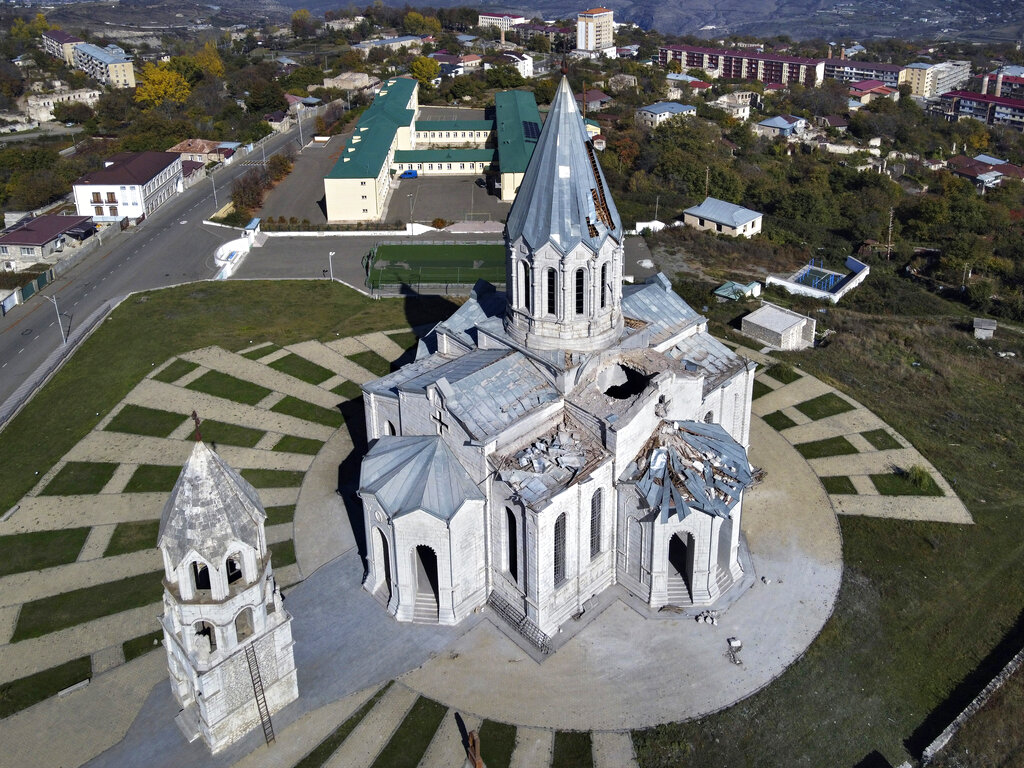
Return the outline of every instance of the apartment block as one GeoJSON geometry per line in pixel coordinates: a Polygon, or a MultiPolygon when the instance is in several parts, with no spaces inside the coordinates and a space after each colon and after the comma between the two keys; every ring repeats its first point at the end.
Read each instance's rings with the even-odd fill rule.
{"type": "Polygon", "coordinates": [[[118,88],[131,88],[136,86],[132,59],[118,46],[112,44],[103,48],[87,43],[80,43],[73,48],[73,66],[101,83],[118,88]]]}
{"type": "Polygon", "coordinates": [[[808,87],[815,87],[821,84],[825,74],[823,59],[788,56],[747,50],[721,49],[687,45],[671,45],[659,47],[659,63],[665,68],[673,61],[678,61],[684,72],[690,69],[702,69],[714,78],[755,80],[760,82],[784,85],[799,83],[808,87]]]}
{"type": "Polygon", "coordinates": [[[577,21],[577,37],[576,46],[578,50],[593,51],[604,53],[612,48],[610,56],[614,57],[614,34],[613,11],[606,8],[594,8],[578,13],[577,21]]]}
{"type": "Polygon", "coordinates": [[[61,30],[47,30],[42,33],[42,41],[44,50],[51,56],[64,60],[65,64],[69,66],[74,66],[73,51],[76,46],[84,42],[79,38],[61,30]]]}
{"type": "Polygon", "coordinates": [[[879,62],[856,61],[844,58],[830,58],[824,60],[824,77],[831,79],[835,79],[848,83],[869,80],[880,80],[885,86],[896,88],[906,80],[906,67],[901,65],[879,62]]]}
{"type": "Polygon", "coordinates": [[[969,80],[971,73],[971,66],[969,61],[949,61],[932,64],[926,63],[916,63],[908,65],[906,69],[905,82],[909,85],[912,95],[924,98],[932,98],[948,92],[962,88],[969,80]]]}

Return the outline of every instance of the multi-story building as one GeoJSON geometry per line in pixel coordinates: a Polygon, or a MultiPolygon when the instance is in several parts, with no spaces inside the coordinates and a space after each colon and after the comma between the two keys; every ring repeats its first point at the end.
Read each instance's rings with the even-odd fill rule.
{"type": "Polygon", "coordinates": [[[149,151],[138,153],[124,152],[109,158],[103,168],[80,177],[73,185],[73,193],[78,215],[92,216],[96,222],[113,222],[125,218],[138,219],[151,214],[172,197],[183,189],[182,156],[175,153],[149,151]]]}
{"type": "Polygon", "coordinates": [[[525,43],[529,41],[533,36],[538,35],[545,37],[548,41],[554,45],[564,41],[570,44],[574,41],[575,29],[568,27],[560,27],[553,25],[525,23],[515,25],[514,30],[517,35],[520,42],[525,43]]]}
{"type": "Polygon", "coordinates": [[[73,48],[73,66],[101,83],[117,88],[132,88],[136,85],[132,58],[120,47],[112,44],[103,48],[87,43],[80,43],[73,48]]]}
{"type": "Polygon", "coordinates": [[[1024,100],[968,91],[959,90],[941,94],[944,113],[949,120],[958,120],[970,117],[991,125],[1000,125],[1024,131],[1024,100]]]}
{"type": "Polygon", "coordinates": [[[521,76],[528,79],[534,77],[534,60],[529,54],[513,52],[506,52],[501,57],[501,61],[514,67],[521,76]]]}
{"type": "Polygon", "coordinates": [[[1007,65],[983,76],[981,86],[981,93],[1013,98],[1024,98],[1024,67],[1013,65],[1007,65]]]}
{"type": "Polygon", "coordinates": [[[713,78],[756,80],[760,82],[784,85],[799,83],[808,87],[815,87],[821,84],[824,77],[824,60],[744,50],[711,48],[687,45],[671,45],[659,47],[659,63],[665,68],[673,61],[679,62],[682,70],[701,69],[713,78]]]}
{"type": "Polygon", "coordinates": [[[74,66],[73,51],[76,46],[84,42],[79,38],[61,30],[54,30],[43,31],[42,36],[43,49],[50,55],[56,58],[63,59],[68,66],[74,66]]]}
{"type": "Polygon", "coordinates": [[[64,90],[46,94],[34,94],[27,97],[26,102],[26,111],[30,118],[42,122],[54,120],[53,110],[56,105],[64,103],[81,103],[91,107],[96,104],[101,94],[98,89],[88,89],[64,90]]]}
{"type": "Polygon", "coordinates": [[[583,51],[591,51],[615,58],[613,11],[606,8],[594,8],[578,13],[577,21],[577,28],[576,49],[583,51]]]}
{"type": "Polygon", "coordinates": [[[694,116],[698,113],[695,106],[685,105],[674,102],[658,102],[638,109],[635,114],[636,122],[649,128],[653,128],[672,118],[679,116],[694,116]]]}
{"type": "Polygon", "coordinates": [[[478,15],[478,27],[485,27],[492,26],[504,31],[508,31],[517,25],[526,23],[526,18],[520,15],[505,13],[483,13],[478,15]]]}
{"type": "Polygon", "coordinates": [[[948,61],[937,63],[914,63],[907,66],[905,72],[905,82],[910,87],[912,95],[923,98],[932,98],[947,92],[962,88],[969,80],[971,72],[970,61],[948,61]]]}
{"type": "Polygon", "coordinates": [[[410,53],[420,53],[423,41],[420,37],[410,35],[392,38],[364,41],[352,47],[366,59],[372,50],[382,50],[386,52],[396,52],[404,49],[410,53]]]}
{"type": "Polygon", "coordinates": [[[849,83],[867,80],[878,80],[888,87],[896,88],[906,80],[906,67],[901,65],[879,62],[856,61],[844,58],[829,58],[824,60],[824,77],[849,83]]]}

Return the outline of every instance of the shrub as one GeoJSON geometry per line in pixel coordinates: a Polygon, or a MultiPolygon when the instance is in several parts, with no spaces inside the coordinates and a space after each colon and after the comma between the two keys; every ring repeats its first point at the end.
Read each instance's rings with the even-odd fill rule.
{"type": "Polygon", "coordinates": [[[927,469],[923,466],[919,464],[915,464],[906,471],[906,476],[909,482],[918,489],[923,489],[930,481],[931,477],[927,469]]]}

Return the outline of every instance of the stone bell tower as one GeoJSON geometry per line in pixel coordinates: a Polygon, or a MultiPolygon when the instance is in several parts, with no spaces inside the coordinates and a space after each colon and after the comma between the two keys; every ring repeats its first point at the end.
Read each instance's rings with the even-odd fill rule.
{"type": "Polygon", "coordinates": [[[269,743],[273,738],[271,715],[298,697],[290,616],[285,610],[273,574],[264,529],[266,514],[255,489],[204,443],[197,441],[162,512],[158,541],[165,567],[163,629],[172,691],[182,709],[176,720],[190,742],[201,737],[214,754],[259,726],[269,743]]]}
{"type": "Polygon", "coordinates": [[[507,335],[531,349],[588,353],[605,349],[619,338],[622,330],[621,291],[623,260],[623,227],[567,79],[563,76],[507,220],[505,236],[507,251],[506,278],[508,302],[504,323],[507,335]]]}

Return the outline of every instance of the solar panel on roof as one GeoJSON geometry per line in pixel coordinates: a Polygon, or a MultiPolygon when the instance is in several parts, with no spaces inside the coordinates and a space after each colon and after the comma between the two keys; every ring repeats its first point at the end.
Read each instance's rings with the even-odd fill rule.
{"type": "Polygon", "coordinates": [[[540,135],[540,126],[537,122],[531,121],[522,121],[524,136],[527,140],[531,140],[536,141],[540,135]]]}

